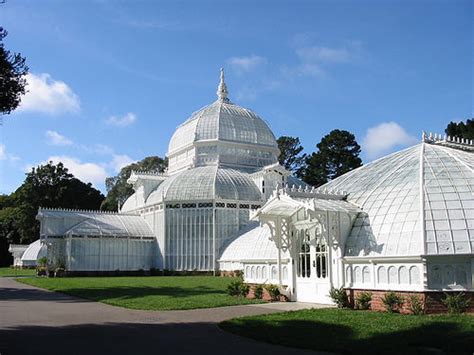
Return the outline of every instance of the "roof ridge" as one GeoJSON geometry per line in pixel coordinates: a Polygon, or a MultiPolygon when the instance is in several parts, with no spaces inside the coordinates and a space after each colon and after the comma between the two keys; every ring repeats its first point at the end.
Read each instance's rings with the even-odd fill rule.
{"type": "Polygon", "coordinates": [[[41,207],[41,205],[38,209],[38,212],[44,211],[59,212],[77,213],[77,212],[93,214],[104,214],[117,215],[121,215],[138,216],[138,214],[129,213],[125,213],[114,211],[91,210],[83,209],[77,209],[59,208],[41,207]]]}

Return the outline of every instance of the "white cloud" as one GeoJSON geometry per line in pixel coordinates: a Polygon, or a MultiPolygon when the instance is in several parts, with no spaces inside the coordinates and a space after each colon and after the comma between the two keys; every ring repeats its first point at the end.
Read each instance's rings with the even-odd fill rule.
{"type": "Polygon", "coordinates": [[[408,146],[416,143],[419,139],[407,133],[404,128],[395,122],[385,122],[368,129],[362,143],[362,148],[368,159],[373,159],[379,157],[391,151],[393,148],[398,147],[408,146]]]}
{"type": "Polygon", "coordinates": [[[350,59],[350,53],[348,49],[344,48],[333,48],[318,46],[307,47],[299,48],[296,52],[301,59],[306,62],[331,62],[336,63],[345,62],[350,59]]]}
{"type": "Polygon", "coordinates": [[[227,61],[235,70],[243,72],[246,71],[250,71],[267,62],[266,58],[260,56],[254,55],[250,55],[252,56],[236,57],[232,57],[227,60],[227,61]]]}
{"type": "Polygon", "coordinates": [[[132,124],[137,120],[137,116],[133,113],[130,112],[125,115],[121,117],[113,116],[107,118],[106,121],[107,124],[119,127],[124,127],[128,126],[132,124]]]}
{"type": "Polygon", "coordinates": [[[107,173],[103,166],[95,163],[82,162],[78,159],[73,157],[65,156],[50,156],[46,161],[40,164],[47,164],[47,162],[51,161],[55,164],[62,162],[65,167],[68,168],[69,172],[79,179],[85,182],[90,182],[94,184],[100,184],[104,183],[107,173]]]}
{"type": "Polygon", "coordinates": [[[28,73],[26,78],[28,83],[27,88],[28,92],[23,97],[18,111],[31,112],[39,112],[53,115],[68,112],[74,113],[80,111],[80,102],[78,97],[67,84],[62,81],[53,80],[48,73],[37,74],[28,73]]]}
{"type": "Polygon", "coordinates": [[[8,153],[6,148],[4,144],[0,144],[0,160],[7,160],[11,162],[15,162],[19,160],[21,159],[18,156],[11,154],[8,153]]]}
{"type": "Polygon", "coordinates": [[[49,143],[53,145],[58,145],[62,146],[71,145],[73,144],[73,141],[69,139],[55,131],[49,130],[46,131],[46,136],[49,140],[49,143]]]}
{"type": "Polygon", "coordinates": [[[127,155],[116,155],[118,154],[114,155],[111,163],[110,164],[116,173],[120,172],[121,169],[126,166],[134,162],[136,160],[134,160],[130,157],[127,155]]]}

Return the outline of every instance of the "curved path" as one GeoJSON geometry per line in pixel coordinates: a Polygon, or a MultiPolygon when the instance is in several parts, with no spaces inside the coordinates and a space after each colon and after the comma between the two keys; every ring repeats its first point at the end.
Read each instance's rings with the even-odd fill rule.
{"type": "Polygon", "coordinates": [[[266,344],[224,332],[216,324],[221,321],[240,316],[260,314],[314,307],[319,305],[292,303],[285,303],[237,306],[183,311],[143,311],[120,308],[61,294],[43,290],[8,279],[0,277],[0,355],[43,355],[66,354],[70,355],[119,354],[217,354],[221,355],[242,354],[277,355],[316,354],[311,352],[266,344]]]}

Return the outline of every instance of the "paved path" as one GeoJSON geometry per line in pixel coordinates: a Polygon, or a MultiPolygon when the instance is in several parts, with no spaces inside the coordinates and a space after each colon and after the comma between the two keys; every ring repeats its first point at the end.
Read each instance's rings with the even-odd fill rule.
{"type": "Polygon", "coordinates": [[[69,355],[120,354],[217,354],[221,355],[244,354],[274,355],[315,354],[311,352],[271,345],[223,332],[217,325],[218,322],[239,316],[260,314],[314,307],[319,305],[295,303],[286,303],[255,305],[248,305],[184,311],[142,311],[125,309],[43,290],[8,279],[0,277],[0,355],[44,355],[65,354],[69,355]]]}

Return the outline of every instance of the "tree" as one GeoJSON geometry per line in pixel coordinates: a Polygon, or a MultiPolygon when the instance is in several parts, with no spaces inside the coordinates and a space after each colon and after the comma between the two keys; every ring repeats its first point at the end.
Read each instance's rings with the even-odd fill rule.
{"type": "Polygon", "coordinates": [[[106,182],[107,195],[101,206],[101,210],[117,211],[119,203],[121,206],[131,194],[132,195],[134,191],[131,185],[126,182],[130,176],[132,171],[142,171],[163,173],[166,169],[168,165],[168,160],[157,156],[149,156],[140,161],[129,165],[122,168],[119,174],[113,177],[106,178],[106,182]]]}
{"type": "Polygon", "coordinates": [[[362,165],[362,161],[359,157],[361,149],[359,145],[356,141],[354,135],[348,131],[336,129],[332,131],[321,140],[317,145],[318,150],[306,158],[306,165],[301,174],[304,181],[313,186],[319,186],[335,178],[344,174],[349,171],[362,165]]]}
{"type": "Polygon", "coordinates": [[[3,114],[9,114],[19,106],[21,100],[21,96],[25,94],[27,82],[26,81],[26,76],[28,72],[28,68],[26,65],[26,59],[18,53],[12,53],[4,48],[3,39],[8,35],[8,32],[0,26],[0,112],[3,114]]]}
{"type": "MultiPolygon", "coordinates": [[[[2,194],[0,210],[0,256],[6,253],[5,246],[11,243],[30,243],[39,238],[39,222],[35,220],[39,207],[82,209],[99,209],[104,196],[89,183],[85,183],[74,177],[62,163],[55,165],[50,161],[48,164],[39,166],[28,173],[24,182],[14,193],[7,197],[2,194]]],[[[4,259],[0,259],[1,265],[4,259]]]]}
{"type": "Polygon", "coordinates": [[[474,118],[470,119],[467,119],[466,124],[462,121],[457,123],[458,122],[450,122],[445,130],[446,134],[453,137],[457,137],[467,139],[474,139],[474,118]]]}
{"type": "Polygon", "coordinates": [[[286,168],[294,173],[298,173],[305,162],[306,156],[305,154],[302,154],[303,148],[298,137],[282,136],[278,138],[277,143],[280,150],[280,154],[278,159],[280,164],[286,168]]]}

